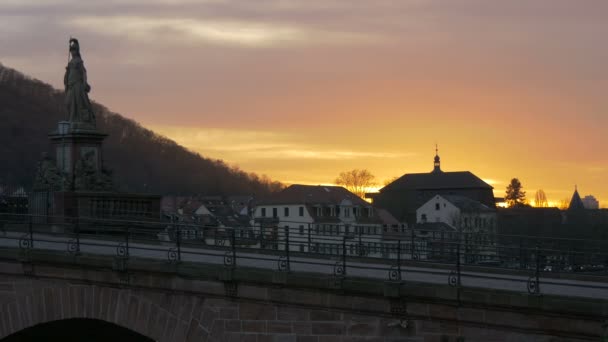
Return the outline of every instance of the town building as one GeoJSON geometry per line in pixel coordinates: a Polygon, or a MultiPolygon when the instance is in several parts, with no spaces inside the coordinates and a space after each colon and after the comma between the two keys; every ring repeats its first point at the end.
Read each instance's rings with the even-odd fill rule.
{"type": "Polygon", "coordinates": [[[167,232],[168,238],[173,240],[177,229],[180,229],[180,239],[185,240],[198,240],[210,245],[229,245],[233,239],[232,232],[234,231],[235,244],[251,246],[258,243],[253,231],[250,214],[251,196],[171,196],[163,196],[161,203],[163,218],[171,223],[167,232]]]}
{"type": "Polygon", "coordinates": [[[599,209],[599,201],[592,195],[588,195],[583,198],[582,199],[583,204],[586,209],[599,209]]]}
{"type": "Polygon", "coordinates": [[[440,159],[437,149],[434,159],[434,169],[429,173],[406,174],[387,185],[378,192],[367,196],[373,200],[373,206],[386,209],[399,220],[411,225],[417,222],[416,213],[417,209],[436,195],[452,195],[465,197],[478,202],[493,210],[496,206],[496,200],[491,186],[469,171],[445,172],[441,170],[440,159]]]}
{"type": "MultiPolygon", "coordinates": [[[[340,255],[344,252],[348,255],[366,256],[387,254],[394,250],[384,245],[383,235],[391,230],[394,234],[406,228],[387,213],[379,214],[372,205],[342,187],[331,186],[292,185],[283,190],[259,201],[254,211],[254,217],[257,228],[264,240],[262,248],[285,250],[285,241],[289,240],[289,250],[327,254],[340,255]]],[[[386,244],[395,245],[392,241],[386,244]]]]}
{"type": "MultiPolygon", "coordinates": [[[[417,209],[417,224],[416,229],[426,232],[430,223],[440,223],[446,225],[450,228],[444,229],[439,225],[440,230],[434,229],[432,237],[426,234],[420,234],[427,240],[427,245],[434,247],[444,246],[436,240],[446,238],[446,234],[438,234],[442,232],[449,233],[450,237],[457,233],[464,248],[463,253],[463,261],[467,263],[474,263],[491,260],[496,257],[496,251],[494,247],[497,222],[496,221],[497,216],[495,208],[491,208],[486,205],[467,197],[455,195],[436,195],[417,209]]],[[[435,250],[430,250],[429,255],[444,255],[435,250]]]]}

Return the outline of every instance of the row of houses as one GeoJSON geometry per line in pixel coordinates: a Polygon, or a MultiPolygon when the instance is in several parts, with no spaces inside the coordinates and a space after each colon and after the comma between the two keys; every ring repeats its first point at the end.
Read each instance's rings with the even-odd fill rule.
{"type": "Polygon", "coordinates": [[[279,192],[264,198],[240,197],[163,197],[162,207],[167,219],[187,225],[185,236],[203,240],[209,244],[244,244],[261,248],[309,253],[379,257],[399,257],[417,259],[453,259],[459,231],[467,233],[472,247],[469,251],[472,262],[490,259],[496,254],[489,248],[493,242],[489,237],[496,232],[496,210],[493,200],[483,203],[473,198],[481,197],[487,200],[487,193],[480,195],[482,189],[491,191],[492,187],[470,173],[453,173],[440,171],[439,156],[435,156],[435,169],[429,174],[406,175],[385,188],[393,200],[401,203],[397,210],[390,210],[396,206],[381,207],[375,203],[384,193],[379,194],[369,203],[342,187],[319,185],[292,185],[279,192]],[[398,189],[402,189],[401,195],[406,201],[399,201],[398,189]],[[229,236],[233,227],[236,237],[229,236]]]}

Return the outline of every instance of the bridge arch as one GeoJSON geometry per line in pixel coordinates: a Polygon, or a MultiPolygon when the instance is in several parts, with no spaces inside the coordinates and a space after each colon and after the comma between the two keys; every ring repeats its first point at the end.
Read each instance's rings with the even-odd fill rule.
{"type": "Polygon", "coordinates": [[[91,342],[121,341],[144,342],[155,342],[150,338],[137,333],[132,330],[115,324],[100,320],[87,318],[88,319],[67,319],[38,324],[32,327],[27,328],[8,336],[0,341],[5,342],[26,342],[49,341],[76,342],[86,341],[91,342]]]}
{"type": "Polygon", "coordinates": [[[202,324],[204,298],[159,292],[141,291],[134,289],[46,280],[35,278],[0,279],[0,340],[29,328],[66,320],[85,319],[100,321],[126,328],[138,334],[159,342],[195,340],[207,340],[212,322],[218,313],[211,309],[205,310],[206,324],[202,324]]]}

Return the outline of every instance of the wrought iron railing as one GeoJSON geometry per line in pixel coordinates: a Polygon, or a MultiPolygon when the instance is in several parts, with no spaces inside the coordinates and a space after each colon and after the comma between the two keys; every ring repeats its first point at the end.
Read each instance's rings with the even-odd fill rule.
{"type": "Polygon", "coordinates": [[[228,268],[247,267],[271,269],[281,272],[302,272],[321,273],[340,281],[348,277],[374,278],[394,282],[412,281],[449,284],[454,287],[485,287],[528,292],[533,295],[544,293],[608,298],[608,241],[497,234],[478,231],[401,229],[395,232],[378,225],[346,225],[315,223],[290,222],[280,221],[283,226],[258,224],[253,221],[251,226],[231,227],[206,226],[193,223],[161,221],[141,221],[76,217],[39,217],[34,215],[0,214],[0,248],[19,248],[26,257],[33,250],[46,250],[73,255],[84,254],[97,254],[116,257],[119,271],[128,269],[128,260],[133,257],[165,260],[170,263],[190,262],[218,264],[228,268]]]}

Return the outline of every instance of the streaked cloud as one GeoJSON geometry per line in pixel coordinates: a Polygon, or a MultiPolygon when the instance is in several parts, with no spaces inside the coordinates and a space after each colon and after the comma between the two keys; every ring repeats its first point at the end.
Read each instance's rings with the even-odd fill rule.
{"type": "Polygon", "coordinates": [[[279,132],[215,129],[184,127],[151,126],[150,128],[159,133],[164,135],[190,149],[201,153],[209,157],[221,159],[228,157],[233,160],[259,160],[266,159],[279,161],[287,159],[308,160],[344,160],[389,159],[413,157],[415,153],[406,153],[371,151],[358,151],[345,148],[328,149],[323,146],[304,142],[307,138],[302,135],[287,134],[279,132]]]}
{"type": "Polygon", "coordinates": [[[519,177],[529,193],[543,187],[552,201],[569,195],[575,183],[608,205],[606,133],[608,121],[605,91],[608,87],[608,46],[604,43],[608,25],[608,1],[526,0],[498,1],[476,0],[123,0],[90,1],[74,0],[0,0],[0,62],[61,88],[67,52],[67,38],[72,34],[81,40],[93,90],[92,99],[159,131],[207,157],[220,158],[245,170],[265,173],[278,180],[325,184],[332,181],[340,171],[367,167],[380,181],[411,172],[427,172],[432,169],[433,143],[439,141],[442,170],[469,170],[494,185],[500,197],[511,178],[519,177]]]}
{"type": "Polygon", "coordinates": [[[91,31],[99,34],[126,38],[132,40],[139,40],[157,44],[161,41],[165,43],[173,43],[188,42],[195,43],[206,42],[253,47],[260,47],[278,44],[320,44],[329,43],[340,44],[373,42],[371,35],[342,32],[323,31],[300,26],[256,21],[216,20],[185,18],[142,17],[132,16],[112,16],[108,17],[86,16],[71,19],[66,24],[80,30],[91,31]]]}

